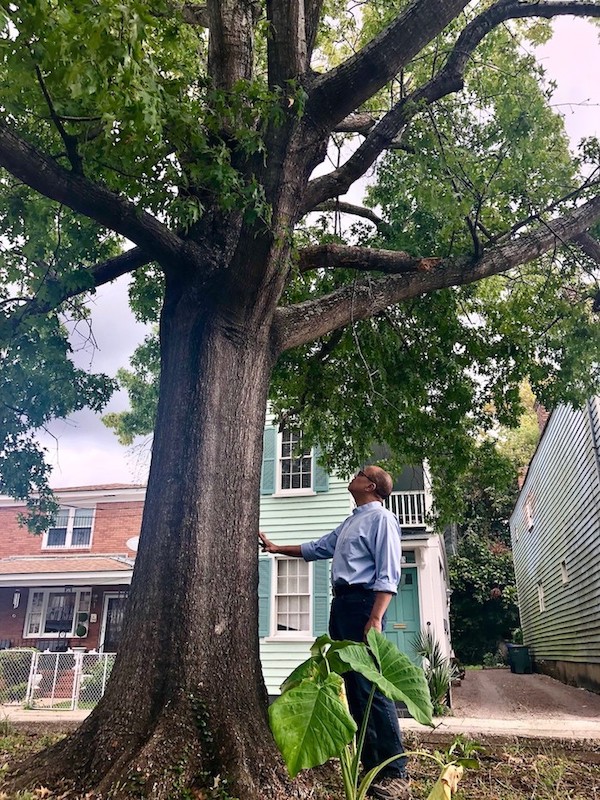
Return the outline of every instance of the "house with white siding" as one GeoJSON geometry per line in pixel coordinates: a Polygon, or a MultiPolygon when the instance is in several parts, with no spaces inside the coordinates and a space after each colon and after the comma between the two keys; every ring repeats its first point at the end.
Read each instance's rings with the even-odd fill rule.
{"type": "MultiPolygon", "coordinates": [[[[419,466],[405,469],[396,479],[388,507],[398,516],[402,529],[403,566],[400,590],[388,609],[386,635],[404,652],[413,657],[412,638],[421,630],[431,630],[440,643],[444,655],[451,656],[449,621],[449,592],[444,540],[426,522],[431,503],[426,470],[419,466]]],[[[260,527],[269,539],[280,544],[298,544],[318,538],[336,527],[351,513],[353,502],[348,490],[348,480],[326,474],[318,464],[318,453],[310,449],[302,449],[301,433],[290,429],[278,430],[268,419],[264,439],[260,527]]],[[[280,684],[294,668],[308,657],[310,646],[315,637],[327,631],[330,599],[330,561],[307,562],[278,555],[261,554],[259,561],[259,629],[261,658],[266,685],[270,695],[278,694],[280,684]]]]}
{"type": "Polygon", "coordinates": [[[524,644],[529,646],[536,669],[571,684],[600,693],[600,398],[594,396],[581,410],[561,405],[549,417],[531,462],[510,522],[517,588],[524,644]]]}

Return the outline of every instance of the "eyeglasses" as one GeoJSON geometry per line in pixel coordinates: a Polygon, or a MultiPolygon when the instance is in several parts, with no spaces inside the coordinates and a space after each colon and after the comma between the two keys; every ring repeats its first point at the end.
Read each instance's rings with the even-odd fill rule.
{"type": "Polygon", "coordinates": [[[355,477],[364,476],[369,482],[373,483],[377,488],[377,484],[375,480],[374,480],[362,470],[358,470],[355,477]]]}
{"type": "Polygon", "coordinates": [[[374,484],[375,488],[375,493],[384,500],[384,495],[381,494],[376,481],[362,470],[357,470],[355,477],[361,476],[366,478],[370,483],[374,484]]]}

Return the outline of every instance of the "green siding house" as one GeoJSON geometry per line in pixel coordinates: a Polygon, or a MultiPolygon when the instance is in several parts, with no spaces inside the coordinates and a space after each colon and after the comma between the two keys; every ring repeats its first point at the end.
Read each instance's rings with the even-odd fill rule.
{"type": "MultiPolygon", "coordinates": [[[[260,529],[272,540],[282,544],[297,544],[317,538],[336,527],[352,510],[352,499],[347,490],[348,481],[325,473],[318,463],[318,453],[302,448],[301,433],[287,429],[279,431],[268,416],[264,439],[260,529]]],[[[397,479],[388,507],[399,517],[403,534],[403,570],[400,591],[390,605],[386,635],[413,658],[411,640],[420,629],[433,630],[446,655],[451,655],[448,610],[449,597],[446,560],[443,539],[426,525],[426,516],[430,503],[426,471],[419,467],[406,469],[397,479]]],[[[327,631],[330,599],[329,561],[307,563],[300,559],[261,554],[259,560],[259,635],[264,677],[270,695],[278,694],[280,685],[290,672],[309,656],[309,648],[315,637],[327,631]]]]}
{"type": "Polygon", "coordinates": [[[600,398],[594,397],[581,410],[561,405],[550,415],[527,472],[510,524],[524,644],[529,646],[536,670],[553,676],[567,683],[600,692],[600,492],[600,398]]]}

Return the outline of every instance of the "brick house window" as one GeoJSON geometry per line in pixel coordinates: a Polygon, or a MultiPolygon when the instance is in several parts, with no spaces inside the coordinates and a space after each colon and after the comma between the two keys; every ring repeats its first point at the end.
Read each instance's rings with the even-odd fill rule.
{"type": "Polygon", "coordinates": [[[91,543],[94,514],[94,508],[86,508],[60,507],[54,519],[53,524],[44,535],[42,545],[43,550],[57,548],[64,549],[89,548],[91,543]]]}
{"type": "Polygon", "coordinates": [[[91,590],[87,588],[71,589],[48,589],[32,590],[30,593],[24,629],[24,638],[54,638],[61,635],[67,637],[76,636],[78,628],[87,632],[87,624],[91,601],[91,590]]]}

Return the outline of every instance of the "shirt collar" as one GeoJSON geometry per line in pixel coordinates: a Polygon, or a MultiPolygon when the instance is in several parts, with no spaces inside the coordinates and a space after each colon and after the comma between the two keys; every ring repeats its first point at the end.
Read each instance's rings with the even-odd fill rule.
{"type": "Polygon", "coordinates": [[[382,504],[378,501],[371,501],[371,502],[355,507],[352,511],[353,514],[357,514],[362,513],[373,510],[377,507],[381,508],[382,504]]]}

